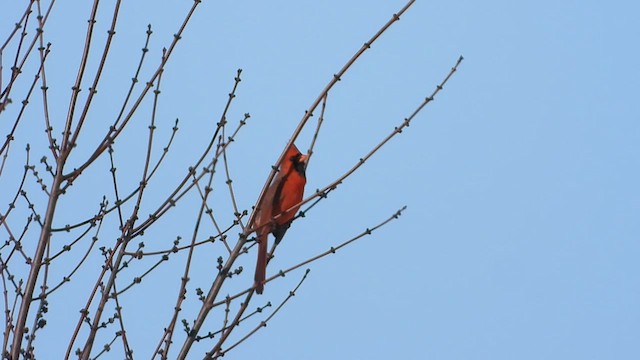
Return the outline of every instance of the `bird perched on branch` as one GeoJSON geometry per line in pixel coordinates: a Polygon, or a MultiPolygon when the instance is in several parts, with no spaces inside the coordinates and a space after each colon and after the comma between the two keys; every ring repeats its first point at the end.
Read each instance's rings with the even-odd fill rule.
{"type": "Polygon", "coordinates": [[[305,171],[308,157],[300,152],[293,143],[287,150],[278,167],[279,169],[258,207],[254,222],[258,241],[258,253],[255,277],[256,293],[262,294],[266,275],[267,255],[268,249],[267,238],[269,233],[273,234],[276,244],[280,242],[290,225],[298,209],[303,198],[304,187],[306,183],[305,171]]]}

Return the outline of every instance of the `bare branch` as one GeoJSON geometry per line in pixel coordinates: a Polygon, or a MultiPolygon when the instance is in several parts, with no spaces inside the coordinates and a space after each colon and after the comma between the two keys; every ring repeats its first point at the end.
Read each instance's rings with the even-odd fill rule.
{"type": "Polygon", "coordinates": [[[78,96],[81,89],[82,80],[84,76],[92,40],[93,40],[93,31],[96,21],[96,16],[99,4],[99,0],[94,0],[90,16],[88,22],[87,32],[85,38],[85,43],[75,83],[72,87],[72,92],[65,127],[63,133],[63,138],[61,146],[62,156],[66,158],[74,146],[73,140],[70,142],[72,134],[72,127],[74,114],[78,96]]]}
{"type": "MultiPolygon", "coordinates": [[[[284,306],[296,293],[302,284],[306,279],[310,271],[311,270],[307,269],[302,277],[299,282],[293,290],[289,292],[287,296],[272,312],[266,319],[262,321],[252,330],[239,340],[223,351],[221,348],[215,348],[206,354],[206,358],[210,358],[215,359],[222,357],[242,343],[261,329],[267,326],[267,324],[284,306]]],[[[222,329],[225,330],[230,328],[228,326],[222,329]]]]}
{"type": "MultiPolygon", "coordinates": [[[[223,276],[218,276],[211,286],[205,301],[196,319],[191,332],[186,339],[178,356],[178,359],[185,359],[212,306],[226,278],[225,274],[229,272],[236,259],[241,253],[248,235],[256,229],[253,227],[256,213],[269,185],[272,181],[276,173],[276,169],[274,166],[265,183],[255,204],[253,212],[248,221],[247,228],[240,238],[229,257],[226,261],[222,271],[223,276]]],[[[306,112],[283,151],[276,163],[280,163],[290,145],[294,142],[300,132],[313,112],[320,103],[327,95],[330,90],[340,78],[351,66],[372,44],[379,36],[395,22],[399,20],[399,18],[416,0],[409,0],[406,5],[385,24],[378,31],[373,37],[362,46],[333,78],[306,112]]],[[[234,321],[238,321],[241,318],[245,308],[241,308],[238,312],[234,321]]],[[[229,331],[224,333],[222,341],[227,338],[233,329],[233,325],[229,331]]],[[[251,298],[253,292],[250,292],[244,302],[248,304],[251,298]]]]}
{"type": "MultiPolygon", "coordinates": [[[[139,310],[130,304],[155,281],[169,282],[178,291],[169,295],[164,329],[152,329],[158,337],[152,358],[184,359],[193,357],[194,342],[201,342],[208,359],[218,359],[244,343],[272,320],[294,296],[307,277],[309,269],[291,284],[294,288],[276,304],[257,298],[259,306],[252,304],[254,285],[246,284],[246,264],[237,260],[254,249],[255,215],[278,169],[273,166],[250,214],[234,168],[235,147],[251,115],[232,112],[231,106],[238,93],[242,70],[238,69],[224,106],[213,121],[198,121],[196,130],[208,136],[190,160],[167,156],[177,142],[178,119],[173,127],[165,124],[161,93],[175,86],[170,80],[170,59],[202,0],[195,0],[184,8],[175,32],[159,56],[148,56],[153,30],[148,24],[141,52],[127,53],[132,79],[119,90],[98,93],[98,87],[106,87],[111,75],[122,75],[113,61],[125,18],[121,0],[109,2],[94,0],[86,7],[88,23],[74,52],[61,54],[48,42],[55,33],[46,26],[56,0],[28,0],[15,12],[16,24],[6,28],[7,37],[0,40],[0,115],[13,114],[3,122],[6,137],[0,142],[0,177],[8,204],[0,212],[0,231],[5,233],[5,241],[0,243],[0,273],[5,323],[2,357],[13,360],[50,356],[48,352],[39,355],[43,330],[70,334],[64,356],[83,360],[116,357],[132,359],[135,346],[132,322],[139,319],[139,310]],[[54,324],[52,300],[63,298],[80,285],[81,289],[68,304],[79,310],[77,323],[54,324]],[[66,107],[58,114],[60,68],[51,68],[70,54],[79,60],[70,71],[71,94],[62,90],[66,107]],[[95,142],[84,144],[98,123],[107,124],[95,142]],[[195,273],[203,260],[215,270],[207,278],[195,273]],[[137,153],[121,146],[131,139],[144,148],[137,153]],[[16,147],[27,145],[26,162],[16,158],[16,147]],[[178,275],[167,260],[179,261],[182,268],[178,275]],[[173,278],[151,276],[165,270],[175,273],[173,278]],[[104,99],[113,114],[97,111],[104,99]],[[129,133],[140,125],[147,126],[148,132],[129,133]]],[[[285,150],[294,143],[313,115],[319,115],[311,129],[313,136],[307,150],[308,160],[313,156],[327,113],[329,93],[361,57],[416,1],[406,0],[403,6],[350,55],[307,108],[288,140],[285,150]]],[[[292,220],[312,214],[311,209],[345,181],[395,136],[401,133],[446,84],[462,61],[461,56],[443,81],[390,132],[381,136],[356,162],[293,207],[305,206],[292,220]]],[[[384,221],[312,257],[293,260],[284,270],[273,269],[267,283],[335,252],[384,226],[402,214],[404,207],[384,221]]],[[[269,251],[269,261],[279,246],[276,242],[269,251]]],[[[276,221],[291,207],[272,217],[276,221]]],[[[275,164],[282,162],[283,150],[275,164]]]]}
{"type": "MultiPolygon", "coordinates": [[[[333,87],[364,52],[369,49],[376,40],[394,23],[399,20],[401,16],[416,0],[409,0],[399,12],[394,14],[390,20],[385,24],[366,42],[362,46],[333,77],[310,107],[305,112],[297,127],[294,131],[290,139],[275,164],[280,163],[285,154],[287,149],[294,143],[296,139],[319,104],[325,99],[329,92],[333,87]]],[[[273,179],[276,173],[274,168],[270,173],[256,202],[255,207],[257,208],[269,185],[273,179]]],[[[257,212],[254,212],[249,220],[249,227],[253,226],[253,215],[257,212]]]]}
{"type": "Polygon", "coordinates": [[[99,146],[94,151],[92,155],[79,167],[65,176],[65,180],[71,180],[75,178],[98,158],[115,140],[124,129],[138,108],[160,74],[164,69],[172,54],[185,29],[197,7],[202,1],[196,0],[185,17],[178,31],[174,36],[173,40],[167,49],[165,56],[152,76],[146,83],[144,88],[133,105],[124,118],[121,124],[116,127],[111,128],[99,146]]]}

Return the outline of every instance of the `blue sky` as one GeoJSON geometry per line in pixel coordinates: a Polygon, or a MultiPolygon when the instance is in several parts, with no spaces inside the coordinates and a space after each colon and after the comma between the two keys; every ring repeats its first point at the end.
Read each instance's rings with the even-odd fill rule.
{"type": "MultiPolygon", "coordinates": [[[[335,180],[396,126],[435,88],[461,54],[466,59],[438,97],[413,122],[336,191],[290,229],[270,267],[273,273],[328,249],[374,225],[406,204],[407,211],[397,220],[343,250],[311,265],[311,273],[295,296],[268,326],[227,356],[240,359],[639,359],[640,317],[640,221],[640,121],[638,46],[640,5],[631,1],[447,2],[419,1],[357,62],[330,94],[325,123],[308,171],[308,193],[335,180]]],[[[149,213],[163,196],[162,184],[174,184],[198,155],[224,105],[237,68],[243,68],[242,81],[228,120],[238,122],[247,111],[252,117],[229,152],[239,206],[250,209],[273,163],[306,109],[345,62],[404,2],[353,2],[203,2],[188,27],[164,75],[158,136],[162,145],[177,117],[181,127],[166,167],[150,190],[149,213]]],[[[95,116],[80,149],[106,130],[131,78],[148,22],[154,26],[149,62],[155,63],[192,2],[174,1],[158,6],[150,1],[124,2],[112,55],[113,66],[103,82],[95,116]]],[[[184,258],[177,255],[130,295],[128,307],[142,320],[128,324],[138,358],[149,358],[173,305],[184,258]],[[144,294],[153,294],[153,300],[139,300],[144,294]]],[[[75,77],[88,9],[59,2],[47,32],[53,45],[49,79],[58,92],[53,108],[60,118],[66,114],[70,86],[75,77]]],[[[169,248],[176,236],[190,237],[198,202],[193,199],[143,239],[149,249],[169,248]]],[[[150,101],[116,148],[120,175],[136,183],[141,159],[132,155],[146,131],[150,101]]],[[[95,210],[103,193],[93,185],[108,174],[106,162],[70,195],[65,206],[95,210]]],[[[189,291],[193,301],[196,286],[205,287],[215,270],[216,247],[202,248],[189,291]]],[[[252,306],[281,301],[303,276],[301,271],[269,284],[252,306]]],[[[255,260],[253,252],[241,260],[246,272],[229,291],[249,284],[255,260]]],[[[214,207],[228,213],[229,203],[222,176],[214,207]]],[[[76,319],[78,307],[52,308],[51,315],[76,319]]],[[[56,335],[42,333],[39,345],[57,352],[56,335]]],[[[7,18],[8,11],[0,15],[0,34],[5,34],[15,20],[7,18]]],[[[312,131],[304,131],[297,143],[302,150],[309,147],[312,131]]],[[[78,213],[70,210],[60,212],[60,223],[73,222],[78,213]]],[[[257,320],[238,327],[238,337],[253,328],[257,320]]],[[[42,131],[42,125],[37,122],[21,131],[42,131]]],[[[106,20],[101,20],[99,34],[106,32],[106,20]]],[[[186,308],[184,317],[189,317],[195,308],[186,308]]]]}

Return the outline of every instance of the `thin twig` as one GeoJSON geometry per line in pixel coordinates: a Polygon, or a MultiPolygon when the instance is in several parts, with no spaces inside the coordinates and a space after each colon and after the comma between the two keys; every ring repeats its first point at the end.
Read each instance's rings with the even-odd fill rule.
{"type": "MultiPolygon", "coordinates": [[[[138,250],[134,252],[125,252],[126,255],[134,256],[140,258],[147,256],[152,256],[163,255],[171,253],[176,253],[185,250],[200,246],[205,244],[212,243],[217,239],[221,240],[225,243],[225,247],[228,246],[224,239],[226,234],[231,230],[236,227],[237,224],[233,223],[225,229],[217,234],[213,236],[208,237],[207,239],[198,241],[192,244],[181,246],[177,246],[175,243],[174,246],[169,249],[145,252],[138,250]]],[[[207,205],[205,212],[208,212],[208,207],[207,205]]]]}
{"type": "MultiPolygon", "coordinates": [[[[159,168],[168,153],[175,138],[178,128],[178,122],[177,118],[172,129],[172,132],[167,144],[163,149],[162,154],[155,164],[147,179],[148,182],[159,168]]],[[[118,209],[123,205],[136,196],[142,185],[139,185],[123,199],[119,199],[119,195],[116,194],[116,198],[115,205],[105,210],[104,214],[105,216],[118,209]]],[[[63,231],[67,232],[74,229],[84,226],[94,221],[93,217],[71,225],[67,225],[63,228],[53,228],[51,232],[59,232],[63,231]]],[[[115,165],[110,154],[111,166],[110,171],[115,171],[115,165]]],[[[121,219],[121,226],[125,222],[121,219]]]]}
{"type": "Polygon", "coordinates": [[[63,277],[58,284],[50,289],[44,296],[47,296],[56,291],[71,280],[74,275],[85,263],[92,251],[99,238],[98,236],[102,227],[104,216],[103,212],[106,205],[106,200],[103,199],[103,203],[101,204],[99,213],[96,216],[97,225],[93,224],[87,228],[85,232],[84,232],[73,241],[70,244],[64,245],[62,250],[53,256],[45,259],[45,263],[50,263],[60,256],[64,253],[70,251],[80,240],[84,238],[90,229],[97,226],[94,236],[92,236],[91,241],[88,247],[81,258],[75,266],[69,273],[69,274],[63,277]]]}
{"type": "MultiPolygon", "coordinates": [[[[107,32],[108,35],[104,47],[100,61],[92,84],[89,88],[89,93],[83,109],[72,135],[69,145],[72,147],[76,144],[77,139],[80,133],[87,116],[89,110],[94,96],[97,92],[97,87],[102,74],[113,38],[116,32],[115,31],[121,0],[117,0],[115,4],[110,28],[107,32]]],[[[87,37],[89,41],[85,48],[88,54],[90,44],[91,34],[87,37]]],[[[80,75],[76,85],[78,87],[77,91],[80,91],[79,87],[82,76],[80,75]]],[[[86,57],[83,56],[83,66],[86,61],[86,57]]],[[[95,23],[95,19],[93,16],[92,19],[95,23]]],[[[97,9],[97,2],[96,4],[96,11],[97,9]]],[[[93,30],[91,26],[91,31],[93,30]]]]}
{"type": "Polygon", "coordinates": [[[118,322],[120,329],[116,334],[122,337],[123,350],[127,360],[133,359],[133,351],[130,346],[126,336],[127,332],[125,329],[123,315],[122,307],[119,300],[118,295],[118,291],[116,286],[114,286],[114,295],[113,295],[116,306],[115,306],[118,322]]]}
{"type": "Polygon", "coordinates": [[[75,82],[72,88],[72,93],[63,134],[62,142],[61,146],[62,156],[67,156],[70,151],[74,147],[73,142],[71,142],[73,120],[79,92],[81,91],[82,80],[85,73],[90,49],[93,38],[93,31],[96,21],[96,16],[98,8],[99,0],[94,0],[88,23],[87,31],[85,37],[85,42],[75,82]]]}
{"type": "MultiPolygon", "coordinates": [[[[406,206],[404,206],[388,218],[372,227],[366,229],[357,235],[343,242],[336,246],[333,246],[328,250],[322,253],[312,257],[286,269],[278,271],[277,275],[274,275],[266,279],[265,283],[273,280],[279,277],[282,277],[289,273],[321,258],[333,253],[342,248],[362,238],[367,235],[369,235],[383,226],[398,218],[406,208],[406,206]]],[[[236,294],[230,297],[230,300],[234,300],[248,293],[253,293],[254,289],[253,287],[236,294]]],[[[213,304],[212,307],[217,307],[223,305],[225,301],[220,301],[213,304]]],[[[235,325],[233,323],[228,327],[230,328],[235,325]]]]}
{"type": "MultiPolygon", "coordinates": [[[[9,96],[14,84],[22,73],[22,70],[32,51],[40,35],[38,30],[31,41],[27,49],[22,57],[22,60],[18,62],[18,58],[25,38],[26,38],[26,30],[22,31],[18,47],[16,51],[16,59],[11,69],[12,71],[11,77],[7,85],[3,90],[0,86],[0,112],[2,112],[11,101],[9,96]]],[[[32,6],[35,0],[31,0],[28,5],[23,17],[13,30],[16,31],[21,28],[26,29],[29,16],[32,11],[32,6]]],[[[40,30],[43,30],[55,2],[55,0],[52,0],[46,14],[40,24],[40,30]]],[[[10,42],[13,32],[0,50],[0,55],[5,47],[10,42]]]]}
{"type": "Polygon", "coordinates": [[[208,182],[205,187],[205,192],[203,198],[202,196],[201,204],[194,229],[192,233],[191,245],[189,249],[187,260],[185,264],[184,270],[178,295],[172,318],[169,324],[165,330],[154,354],[164,354],[163,358],[167,356],[169,352],[177,321],[181,309],[181,305],[186,297],[186,286],[188,281],[195,247],[194,245],[196,241],[201,221],[207,209],[206,203],[211,191],[211,186],[214,176],[214,171],[210,171],[208,182]],[[160,349],[163,343],[165,344],[164,348],[161,353],[160,349]]]}
{"type": "MultiPolygon", "coordinates": [[[[155,111],[160,93],[159,89],[162,77],[162,71],[158,75],[158,81],[154,95],[154,108],[150,121],[147,151],[143,171],[141,175],[140,188],[137,199],[132,212],[125,224],[121,227],[122,231],[122,235],[115,247],[119,248],[113,264],[111,273],[105,285],[96,311],[94,317],[93,322],[82,353],[83,360],[88,359],[98,330],[98,325],[101,320],[101,316],[105,305],[111,295],[112,289],[114,290],[117,273],[115,269],[119,268],[125,254],[127,245],[132,238],[131,233],[131,229],[138,218],[138,214],[145,192],[147,175],[149,170],[155,126],[155,111]]],[[[157,264],[148,271],[154,270],[157,264]]],[[[134,284],[140,279],[136,278],[134,284]]],[[[124,289],[125,292],[130,286],[124,289]]],[[[163,60],[165,55],[163,53],[163,60]]]]}
{"type": "Polygon", "coordinates": [[[273,217],[272,221],[277,219],[284,214],[319,197],[322,198],[326,197],[327,193],[334,190],[340,185],[369,159],[389,141],[394,137],[402,132],[427,104],[434,100],[435,96],[442,90],[447,82],[456,71],[463,59],[461,55],[455,64],[447,75],[431,94],[424,99],[408,117],[404,119],[400,125],[395,127],[392,131],[375,146],[363,157],[354,165],[335,180],[321,189],[316,190],[315,193],[298,203],[288,209],[283,209],[281,213],[273,217]]]}
{"type": "Polygon", "coordinates": [[[153,85],[157,78],[164,69],[184,31],[201,0],[195,0],[184,19],[177,33],[174,35],[173,40],[167,49],[163,59],[154,73],[146,83],[144,88],[132,106],[124,117],[122,123],[116,127],[112,127],[106,135],[101,143],[81,166],[64,176],[67,181],[71,181],[77,177],[97,159],[115,140],[127,125],[153,85]]]}
{"type": "Polygon", "coordinates": [[[41,63],[38,71],[35,75],[33,80],[25,97],[22,101],[20,110],[18,114],[10,131],[9,131],[3,144],[0,148],[0,154],[2,154],[9,145],[9,144],[14,138],[14,134],[25,112],[34,89],[40,77],[40,71],[41,71],[45,61],[48,54],[48,47],[46,52],[45,50],[45,56],[41,63]]]}
{"type": "MultiPolygon", "coordinates": [[[[379,36],[395,22],[399,20],[400,17],[416,0],[409,0],[399,12],[395,14],[386,24],[382,26],[374,36],[362,46],[333,78],[310,107],[305,113],[276,163],[280,163],[287,150],[293,143],[311,115],[316,108],[326,96],[329,91],[337,82],[340,78],[351,66],[372,44],[379,36]]],[[[211,286],[205,301],[194,323],[191,336],[187,336],[177,359],[185,359],[213,304],[224,282],[225,276],[218,276],[211,286]]],[[[241,254],[249,233],[255,231],[253,224],[257,212],[268,187],[275,175],[277,167],[273,167],[258,197],[254,206],[254,210],[247,223],[247,230],[241,236],[230,256],[226,261],[222,271],[223,274],[229,271],[233,265],[236,259],[241,254]]],[[[241,308],[228,331],[223,333],[220,345],[229,336],[234,327],[235,322],[241,317],[246,308],[241,308]]],[[[245,303],[249,302],[253,293],[251,291],[246,298],[245,303]]]]}
{"type": "MultiPolygon", "coordinates": [[[[394,23],[399,20],[401,16],[416,0],[410,0],[385,24],[366,42],[362,46],[347,62],[333,77],[309,108],[304,114],[297,127],[294,131],[290,139],[275,164],[280,163],[285,155],[286,151],[295,141],[298,136],[317,107],[327,95],[333,87],[364,52],[369,49],[376,40],[394,23]]],[[[254,207],[256,209],[250,218],[248,224],[249,228],[253,225],[254,217],[257,212],[257,208],[261,201],[269,185],[275,176],[276,172],[275,167],[269,175],[257,200],[254,207]]]]}
{"type": "MultiPolygon", "coordinates": [[[[229,163],[227,157],[226,147],[223,147],[222,153],[223,157],[223,161],[226,178],[225,182],[228,187],[231,200],[234,211],[234,215],[243,232],[245,231],[245,227],[241,220],[242,218],[242,212],[239,211],[235,196],[231,177],[229,167],[229,163]]],[[[240,122],[240,126],[244,125],[249,117],[249,114],[245,114],[245,118],[240,122]]],[[[225,127],[223,127],[222,132],[222,138],[225,138],[225,133],[224,131],[225,127]]],[[[233,141],[235,134],[233,136],[229,137],[229,141],[233,141]]],[[[230,252],[231,249],[228,246],[227,248],[230,252]]]]}
{"type": "Polygon", "coordinates": [[[40,55],[41,69],[40,73],[41,77],[42,103],[43,107],[43,112],[45,124],[45,131],[47,135],[49,143],[49,147],[55,160],[58,158],[59,150],[57,147],[56,141],[52,134],[53,129],[51,125],[49,113],[48,97],[47,93],[48,89],[45,70],[44,61],[50,49],[50,42],[45,47],[44,40],[44,19],[41,8],[40,1],[37,1],[37,17],[38,21],[39,43],[40,45],[38,49],[40,55]]]}
{"type": "Polygon", "coordinates": [[[307,153],[308,158],[307,160],[307,164],[309,164],[311,158],[314,152],[313,150],[319,134],[321,128],[324,121],[324,115],[328,96],[328,92],[324,97],[322,103],[321,111],[317,124],[316,129],[314,132],[312,140],[307,153]]]}
{"type": "Polygon", "coordinates": [[[308,268],[307,270],[300,280],[296,287],[288,293],[287,297],[274,309],[270,315],[252,330],[239,340],[223,351],[222,349],[218,349],[218,351],[214,353],[213,349],[208,353],[206,358],[211,358],[216,359],[224,356],[230,351],[245,341],[250,337],[256,333],[261,329],[267,326],[267,324],[284,306],[295,295],[297,291],[306,279],[310,271],[308,268]]]}

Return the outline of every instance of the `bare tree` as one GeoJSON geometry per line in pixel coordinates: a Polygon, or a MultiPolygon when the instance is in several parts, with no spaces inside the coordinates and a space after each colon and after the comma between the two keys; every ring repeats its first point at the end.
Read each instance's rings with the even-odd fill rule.
{"type": "MultiPolygon", "coordinates": [[[[182,172],[166,168],[178,131],[178,120],[170,127],[159,125],[162,82],[164,72],[202,1],[195,0],[185,13],[173,38],[153,60],[149,46],[154,31],[149,24],[129,85],[120,98],[98,92],[105,73],[126,71],[109,67],[122,3],[116,0],[106,5],[96,0],[91,5],[82,49],[77,54],[53,53],[47,31],[49,18],[56,10],[55,0],[25,2],[12,29],[0,27],[0,129],[6,135],[0,144],[0,189],[4,208],[0,208],[0,228],[5,241],[0,247],[0,270],[5,320],[2,354],[7,359],[36,358],[39,335],[53,337],[64,346],[64,358],[94,359],[114,350],[126,358],[133,358],[137,333],[130,327],[149,316],[142,311],[128,311],[127,305],[136,300],[150,306],[159,300],[147,280],[152,273],[161,272],[174,258],[182,271],[163,275],[162,283],[171,288],[170,300],[162,302],[166,316],[164,329],[144,328],[145,336],[157,336],[157,347],[143,357],[185,359],[196,341],[204,346],[207,358],[220,358],[262,328],[288,302],[307,276],[305,271],[298,284],[277,306],[268,305],[249,310],[255,289],[251,272],[239,265],[238,259],[254,252],[254,211],[242,208],[236,200],[229,151],[250,120],[249,114],[235,114],[231,109],[241,81],[241,69],[234,76],[226,104],[204,130],[211,135],[194,158],[180,160],[186,170],[182,172]],[[81,56],[71,92],[50,93],[48,79],[56,69],[49,66],[51,56],[81,56]],[[191,284],[195,263],[206,261],[218,271],[202,289],[191,284]],[[100,98],[108,95],[111,112],[104,113],[94,108],[100,98]],[[67,316],[51,320],[49,308],[70,308],[67,316]],[[106,37],[95,32],[98,18],[109,23],[106,37]],[[187,225],[176,218],[180,212],[189,212],[193,222],[187,225]],[[221,196],[229,200],[223,211],[212,204],[221,196]],[[119,143],[130,133],[140,146],[119,143]],[[187,306],[199,309],[190,320],[184,310],[187,306]],[[65,113],[58,111],[60,99],[68,101],[65,113]],[[237,334],[240,323],[250,324],[242,334],[237,334]],[[138,169],[121,175],[119,167],[138,169]]],[[[415,1],[409,1],[400,9],[340,68],[304,113],[276,163],[305,127],[314,133],[308,152],[310,158],[322,127],[330,94],[342,76],[415,1]]],[[[302,202],[301,217],[337,188],[392,138],[402,132],[443,87],[463,60],[461,56],[438,86],[367,153],[331,183],[310,193],[302,202]]],[[[369,234],[402,214],[401,208],[377,224],[371,224],[359,234],[267,278],[267,283],[305,266],[369,234]]],[[[274,165],[253,208],[261,201],[278,168],[274,165]]],[[[278,245],[271,246],[271,256],[278,245]]]]}

